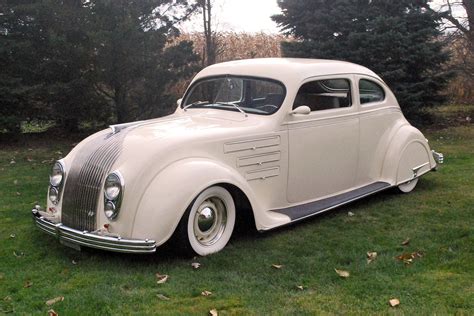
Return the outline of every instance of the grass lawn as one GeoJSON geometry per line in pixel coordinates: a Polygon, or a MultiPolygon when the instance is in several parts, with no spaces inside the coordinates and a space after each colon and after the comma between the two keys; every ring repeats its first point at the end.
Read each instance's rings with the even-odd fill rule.
{"type": "Polygon", "coordinates": [[[66,141],[56,145],[36,145],[32,148],[0,145],[0,313],[47,315],[48,309],[54,309],[59,315],[186,314],[206,315],[213,308],[221,315],[302,314],[440,314],[474,315],[474,127],[465,125],[424,132],[432,147],[445,154],[445,165],[438,171],[424,176],[413,193],[405,195],[387,191],[293,226],[262,234],[251,232],[237,234],[222,253],[204,258],[187,259],[178,257],[169,251],[160,249],[156,255],[146,256],[125,255],[89,250],[78,252],[61,246],[53,239],[35,228],[30,217],[30,210],[37,201],[44,205],[51,160],[66,153],[71,147],[66,141]],[[402,253],[420,252],[422,256],[408,265],[394,258],[402,253]],[[156,273],[170,275],[166,284],[157,284],[156,273]],[[371,264],[367,263],[367,251],[377,252],[378,256],[371,264]],[[350,271],[348,279],[339,277],[334,269],[350,271]],[[45,302],[61,295],[63,300],[48,307],[45,302]],[[398,307],[390,307],[388,303],[393,297],[401,300],[398,307]],[[201,268],[193,270],[191,262],[200,262],[201,268]],[[209,297],[200,295],[205,290],[213,292],[209,297]],[[273,263],[283,265],[280,269],[271,268],[273,263]],[[408,238],[410,242],[405,246],[400,244],[408,238]]]}

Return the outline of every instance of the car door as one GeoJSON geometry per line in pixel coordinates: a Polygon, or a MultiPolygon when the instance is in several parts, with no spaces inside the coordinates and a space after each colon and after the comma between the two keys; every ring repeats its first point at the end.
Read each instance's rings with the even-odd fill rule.
{"type": "Polygon", "coordinates": [[[337,75],[339,76],[320,77],[307,80],[302,84],[295,98],[293,109],[302,106],[308,106],[312,111],[308,114],[290,114],[287,121],[289,140],[289,168],[287,198],[290,203],[298,203],[315,200],[351,190],[354,184],[357,173],[359,148],[359,126],[358,109],[353,101],[354,79],[353,75],[337,75]]]}

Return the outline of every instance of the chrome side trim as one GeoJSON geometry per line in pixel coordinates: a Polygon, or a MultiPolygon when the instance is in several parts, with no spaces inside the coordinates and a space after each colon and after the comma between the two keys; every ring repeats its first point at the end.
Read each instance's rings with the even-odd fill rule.
{"type": "Polygon", "coordinates": [[[65,226],[61,223],[55,224],[49,221],[41,215],[37,209],[33,209],[32,213],[34,221],[39,229],[46,233],[55,237],[60,241],[65,241],[76,245],[110,251],[125,253],[154,253],[156,250],[156,242],[152,240],[124,239],[120,237],[107,236],[99,235],[95,233],[81,231],[65,226]]]}

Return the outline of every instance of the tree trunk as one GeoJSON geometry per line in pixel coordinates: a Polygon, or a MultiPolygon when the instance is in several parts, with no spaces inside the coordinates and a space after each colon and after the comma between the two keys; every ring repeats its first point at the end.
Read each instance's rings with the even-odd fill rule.
{"type": "Polygon", "coordinates": [[[114,99],[116,110],[117,123],[123,123],[128,122],[129,119],[128,114],[128,110],[126,100],[126,89],[122,86],[119,85],[115,87],[115,94],[114,99]]]}

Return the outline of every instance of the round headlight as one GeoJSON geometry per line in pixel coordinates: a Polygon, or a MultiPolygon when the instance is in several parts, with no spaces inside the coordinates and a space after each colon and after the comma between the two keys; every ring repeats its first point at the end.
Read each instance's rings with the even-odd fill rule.
{"type": "Polygon", "coordinates": [[[50,177],[50,184],[53,186],[57,187],[62,183],[64,175],[64,170],[62,165],[60,162],[56,162],[53,167],[52,170],[50,177]]]}
{"type": "Polygon", "coordinates": [[[104,210],[106,217],[110,220],[114,219],[116,217],[118,213],[116,207],[114,203],[110,201],[108,201],[105,205],[104,210]]]}
{"type": "Polygon", "coordinates": [[[117,174],[113,173],[107,176],[104,186],[104,194],[107,200],[114,201],[118,199],[120,195],[122,189],[122,185],[121,180],[117,174]]]}
{"type": "Polygon", "coordinates": [[[49,198],[50,200],[53,204],[57,204],[59,199],[59,193],[56,187],[50,187],[49,192],[49,198]]]}

